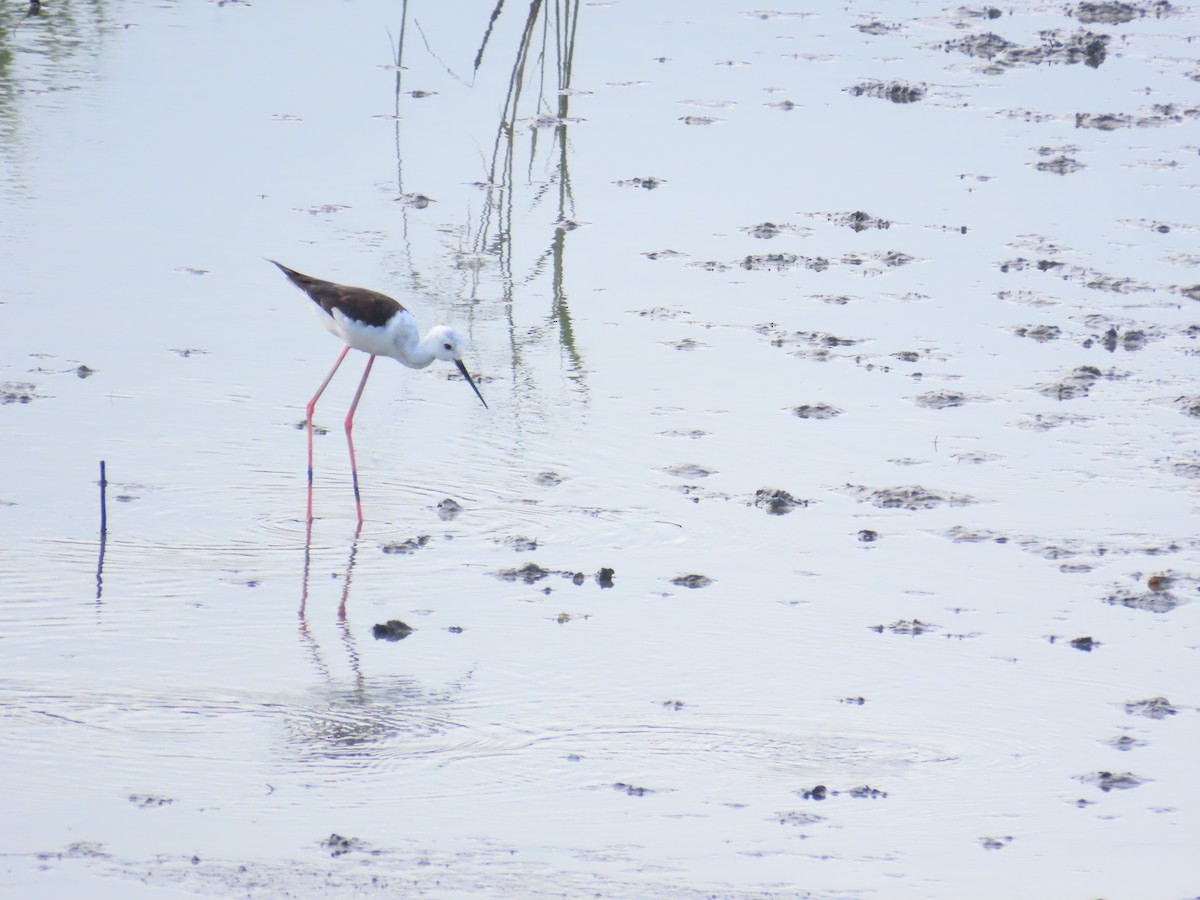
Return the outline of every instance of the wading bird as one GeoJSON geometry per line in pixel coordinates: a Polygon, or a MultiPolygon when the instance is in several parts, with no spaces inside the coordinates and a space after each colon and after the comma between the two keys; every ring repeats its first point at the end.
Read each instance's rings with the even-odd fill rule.
{"type": "Polygon", "coordinates": [[[308,484],[307,521],[312,523],[313,453],[313,415],[317,402],[351,348],[367,353],[369,358],[344,423],[349,450],[358,522],[361,527],[363,518],[352,433],[354,415],[376,356],[390,356],[409,368],[422,369],[438,359],[454,364],[486,408],[487,404],[461,359],[462,337],[445,325],[434,326],[421,338],[414,315],[392,298],[372,290],[341,285],[302,274],[270,259],[294,285],[305,292],[315,305],[325,328],[347,344],[306,408],[306,426],[308,449],[308,484]]]}

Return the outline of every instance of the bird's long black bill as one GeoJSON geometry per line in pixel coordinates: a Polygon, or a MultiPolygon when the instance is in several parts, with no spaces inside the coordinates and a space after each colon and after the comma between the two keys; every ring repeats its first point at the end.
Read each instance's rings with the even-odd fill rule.
{"type": "Polygon", "coordinates": [[[460,372],[467,381],[484,406],[488,408],[487,404],[471,376],[467,370],[464,364],[461,360],[454,360],[455,364],[460,372]]]}

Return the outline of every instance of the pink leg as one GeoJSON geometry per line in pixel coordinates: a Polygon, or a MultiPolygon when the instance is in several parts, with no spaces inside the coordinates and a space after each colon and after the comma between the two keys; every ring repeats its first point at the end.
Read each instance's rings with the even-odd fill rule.
{"type": "Polygon", "coordinates": [[[315,394],[309,402],[306,408],[306,423],[308,458],[308,473],[307,516],[308,523],[313,522],[312,505],[313,481],[313,416],[317,402],[330,382],[345,357],[351,348],[347,346],[342,352],[315,394]]]}
{"type": "Polygon", "coordinates": [[[365,387],[366,382],[376,357],[370,355],[361,380],[345,420],[344,426],[348,444],[352,471],[352,476],[359,528],[361,528],[363,521],[356,462],[352,436],[353,418],[358,404],[365,387]]]}

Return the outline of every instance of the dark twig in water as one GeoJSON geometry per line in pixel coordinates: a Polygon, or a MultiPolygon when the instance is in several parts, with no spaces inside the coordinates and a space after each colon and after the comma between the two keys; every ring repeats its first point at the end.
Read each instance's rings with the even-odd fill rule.
{"type": "Polygon", "coordinates": [[[105,461],[100,460],[100,527],[99,554],[96,581],[97,588],[95,597],[99,601],[102,597],[102,574],[106,545],[107,527],[106,504],[106,490],[107,486],[105,461]]]}

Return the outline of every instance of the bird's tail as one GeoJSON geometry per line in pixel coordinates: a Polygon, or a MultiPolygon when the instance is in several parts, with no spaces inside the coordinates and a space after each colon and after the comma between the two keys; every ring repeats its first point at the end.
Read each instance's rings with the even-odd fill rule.
{"type": "Polygon", "coordinates": [[[267,261],[277,266],[281,271],[294,285],[303,290],[310,291],[319,281],[319,280],[292,269],[274,260],[268,259],[267,261]]]}

